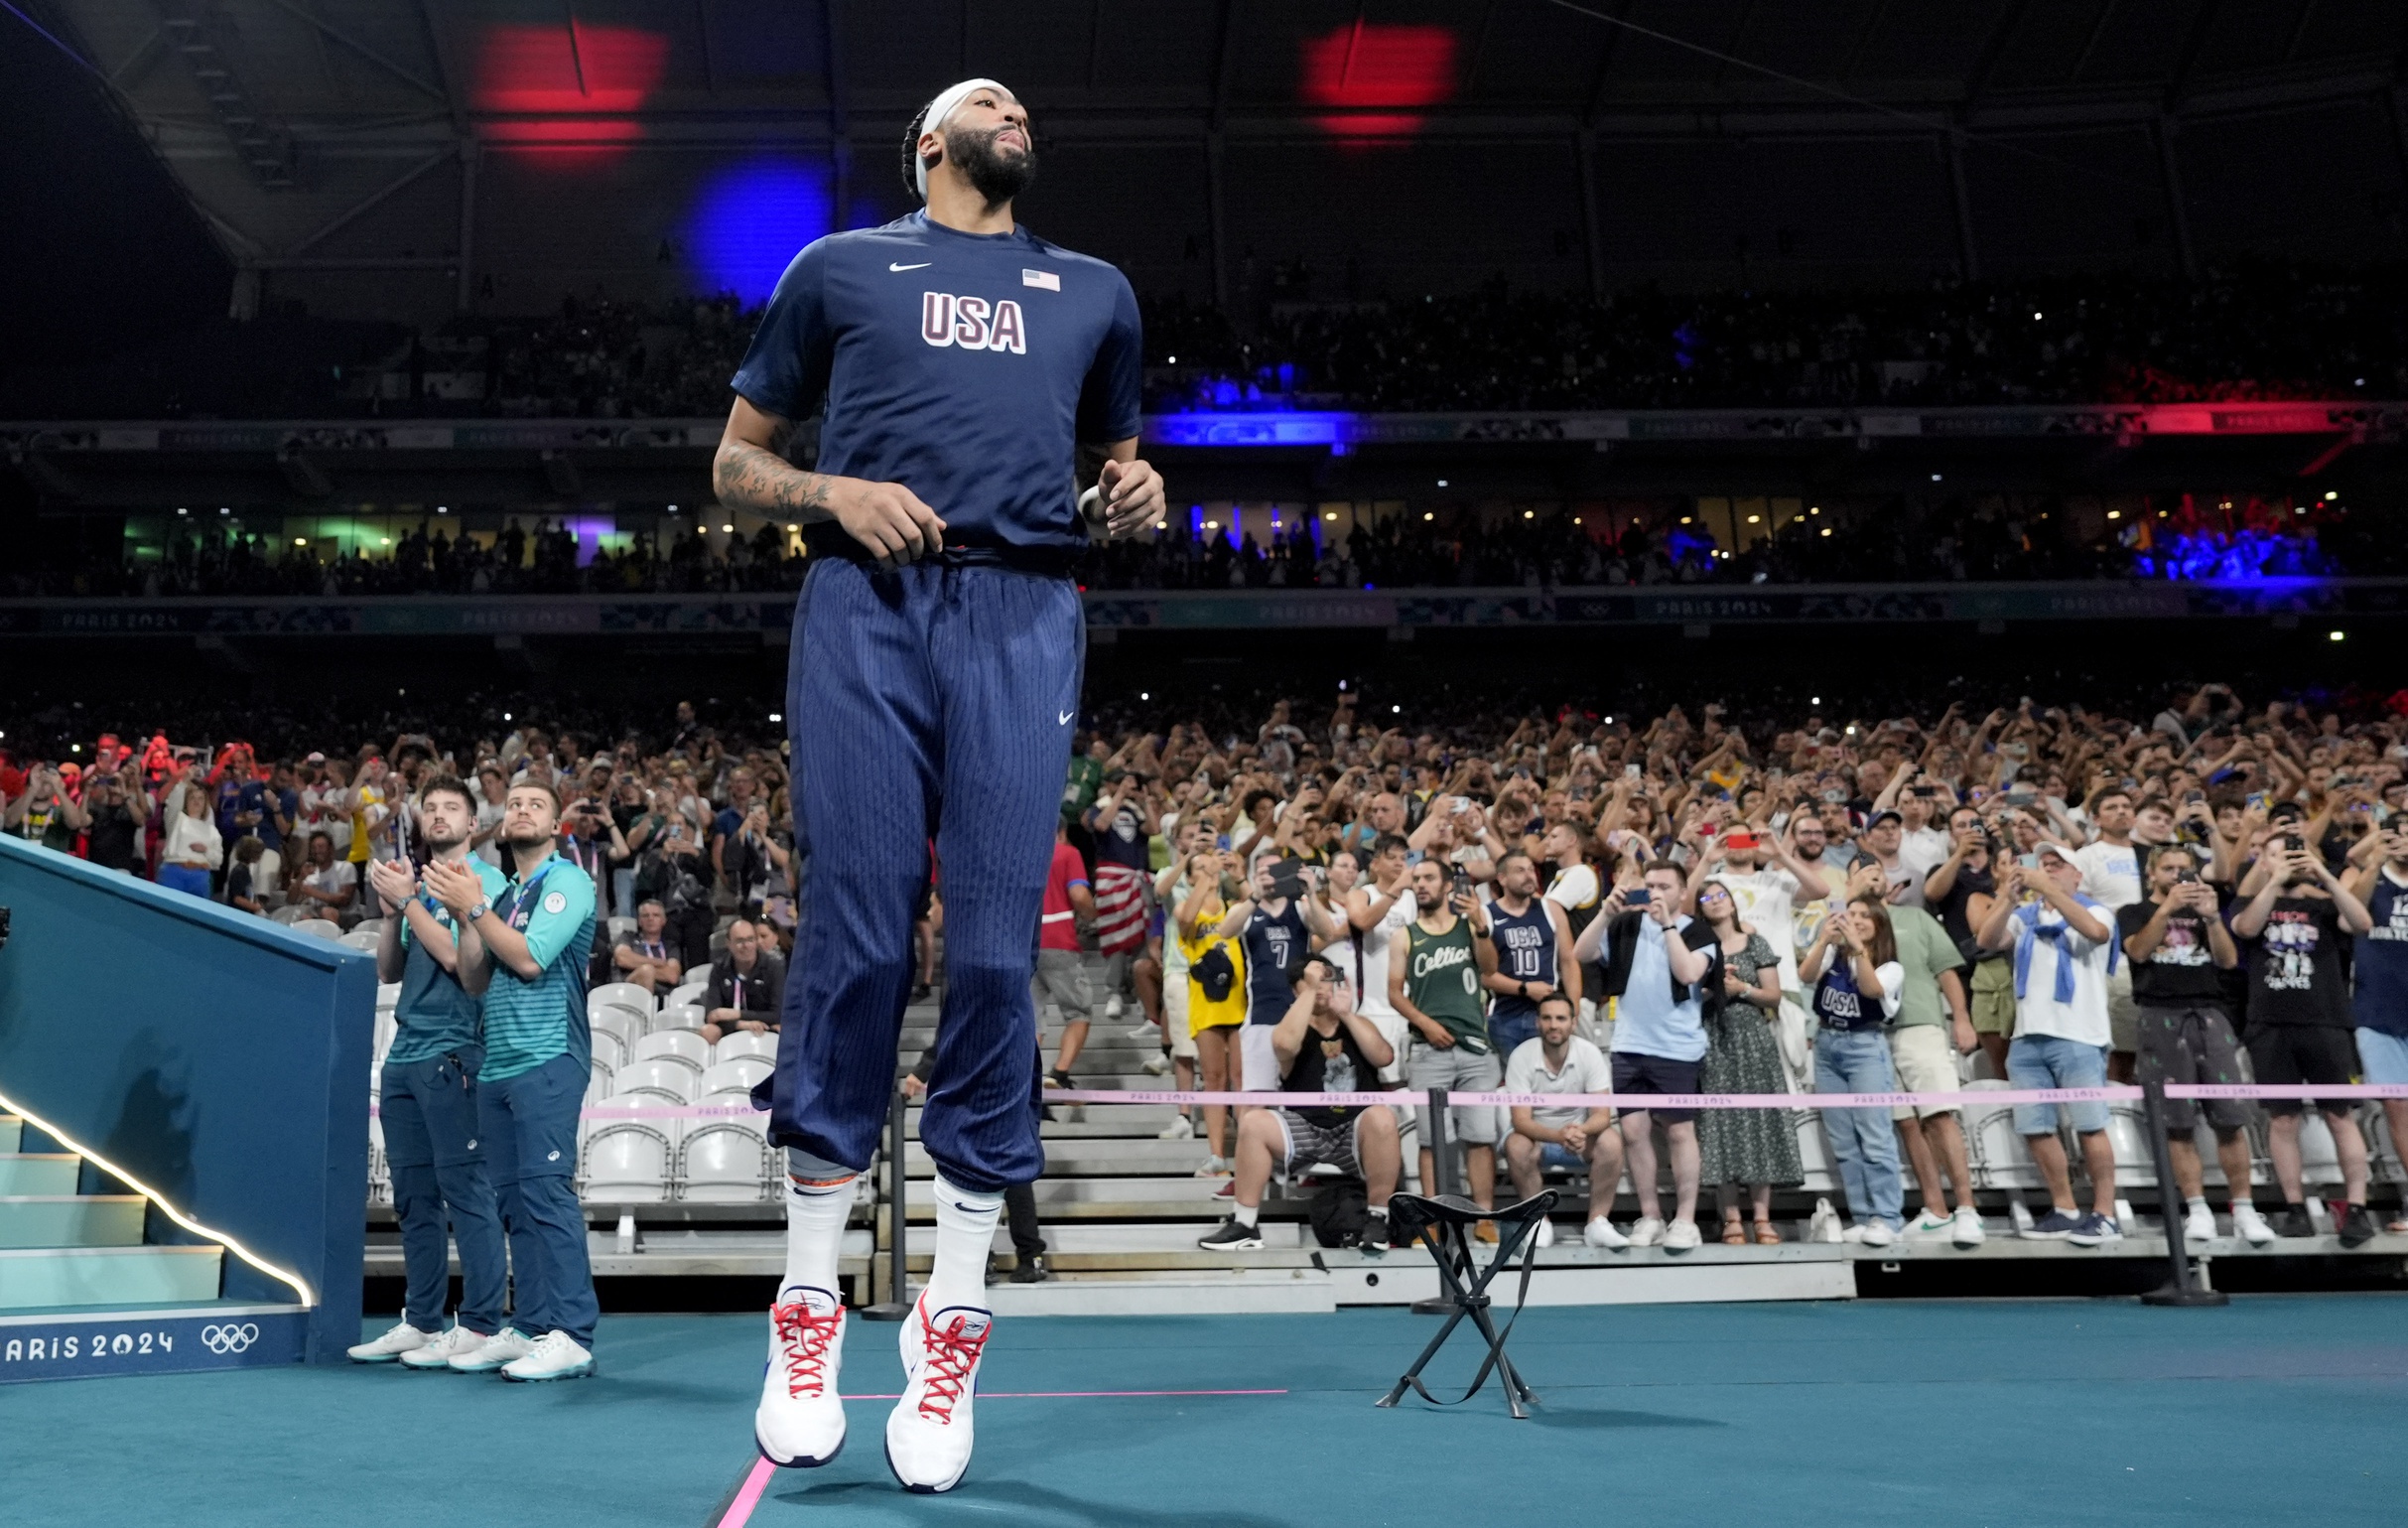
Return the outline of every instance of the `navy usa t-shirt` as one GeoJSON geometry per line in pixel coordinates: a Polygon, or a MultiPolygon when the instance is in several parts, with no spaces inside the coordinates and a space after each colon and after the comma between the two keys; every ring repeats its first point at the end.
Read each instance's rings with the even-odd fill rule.
{"type": "Polygon", "coordinates": [[[1087,538],[1077,510],[1076,446],[1133,439],[1140,428],[1141,333],[1136,298],[1123,273],[1103,261],[1061,249],[1017,227],[1009,234],[976,235],[945,227],[918,210],[883,227],[836,233],[807,245],[783,274],[732,386],[759,409],[794,421],[825,406],[817,472],[905,486],[946,521],[948,545],[1076,547],[1087,538]]]}

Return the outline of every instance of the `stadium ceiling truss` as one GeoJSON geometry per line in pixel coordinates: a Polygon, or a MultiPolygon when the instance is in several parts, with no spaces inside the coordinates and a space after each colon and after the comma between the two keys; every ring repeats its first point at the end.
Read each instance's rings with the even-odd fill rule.
{"type": "Polygon", "coordinates": [[[904,120],[936,84],[988,72],[1026,92],[1042,140],[1093,146],[1202,145],[1217,269],[1223,267],[1220,169],[1222,146],[1405,133],[1430,140],[1573,143],[1584,173],[1617,141],[1667,137],[1924,137],[1949,159],[1967,270],[1979,270],[1959,160],[1969,136],[2039,142],[2106,131],[2149,133],[2186,263],[2194,263],[2172,139],[2192,122],[2377,101],[2408,161],[2408,9],[2393,0],[26,0],[111,87],[242,269],[457,269],[465,308],[473,261],[476,168],[487,153],[527,146],[615,156],[768,144],[826,156],[842,208],[859,146],[869,172],[885,179],[904,120]],[[458,199],[448,227],[426,227],[418,246],[335,236],[433,176],[458,199]]]}

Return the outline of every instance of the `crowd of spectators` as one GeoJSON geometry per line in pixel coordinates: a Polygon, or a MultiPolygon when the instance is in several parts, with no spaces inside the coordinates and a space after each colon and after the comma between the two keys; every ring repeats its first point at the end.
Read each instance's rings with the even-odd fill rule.
{"type": "Polygon", "coordinates": [[[1148,359],[1159,366],[1148,407],[1159,410],[1320,407],[1420,411],[1903,404],[2099,403],[2270,398],[2382,398],[2408,391],[2408,305],[2392,275],[2258,264],[2215,270],[2199,281],[2103,273],[1876,292],[1623,290],[1604,299],[1515,290],[1498,281],[1469,294],[1329,305],[1283,304],[1253,334],[1195,303],[1159,302],[1148,306],[1148,359]]]}
{"type": "MultiPolygon", "coordinates": [[[[1738,538],[1677,502],[1650,505],[1646,514],[1606,505],[1391,514],[1340,530],[1303,515],[1266,536],[1174,518],[1161,530],[1090,550],[1079,575],[1087,589],[1527,587],[2066,580],[2196,580],[2396,573],[2408,567],[2408,544],[2384,532],[2382,516],[2350,517],[2322,498],[2181,496],[2161,512],[2146,506],[2082,532],[2063,500],[1950,499],[1929,507],[1894,498],[1792,517],[1771,531],[1738,538]]],[[[539,514],[530,529],[513,515],[497,535],[455,535],[439,517],[407,531],[381,556],[357,547],[329,556],[295,538],[196,521],[154,558],[22,567],[0,574],[0,595],[103,597],[719,593],[797,590],[807,564],[799,544],[774,524],[715,541],[691,522],[658,539],[646,532],[584,554],[567,525],[539,514]]]]}
{"type": "MultiPolygon", "coordinates": [[[[1952,1091],[1981,1074],[2024,1088],[2085,1088],[2120,1080],[2408,1083],[2408,725],[2398,707],[2345,716],[2205,684],[2131,715],[2039,706],[1849,719],[1819,711],[1744,728],[1717,706],[1617,720],[1565,709],[1414,735],[1362,718],[1346,696],[1323,718],[1280,703],[1251,735],[1186,725],[1093,737],[1065,800],[1105,860],[1113,843],[1149,842],[1161,930],[1129,986],[1212,1086],[1238,1064],[1203,1042],[1231,1020],[1204,971],[1219,950],[1242,975],[1245,1089],[1317,1091],[1341,1055],[1354,1083],[1589,1093],[1606,1067],[1615,1093],[1952,1091]],[[1275,1074],[1250,1042],[1268,1024],[1275,1074]],[[1184,977],[1183,1003],[1163,1004],[1159,984],[1184,977]]],[[[1548,1164],[1593,1174],[1589,1244],[1697,1247],[1700,1190],[1716,1190],[1724,1243],[1777,1242],[1770,1192],[1802,1181],[1798,1145],[1775,1115],[1668,1107],[1605,1119],[1586,1109],[1455,1110],[1472,1198],[1490,1204],[1499,1154],[1526,1191],[1548,1164]],[[1624,1162],[1641,1213],[1626,1230],[1604,1208],[1624,1162]],[[1654,1125],[1665,1126],[1673,1195],[1660,1199],[1654,1125]]],[[[1819,1208],[1808,1235],[1883,1247],[1905,1234],[1983,1240],[1957,1108],[1823,1110],[1846,1216],[1819,1208]],[[1921,1213],[1904,1213],[1910,1165],[1921,1213]]],[[[2246,1105],[2174,1108],[2181,1234],[2203,1242],[2220,1231],[2191,1132],[2203,1116],[2215,1138],[2232,1235],[2256,1244],[2319,1233],[2307,1196],[2300,1104],[2275,1100],[2266,1107],[2279,1214],[2262,1214],[2250,1181],[2246,1105]]],[[[1232,1218],[1200,1243],[1209,1251],[1254,1247],[1263,1177],[1280,1155],[1360,1170],[1375,1213],[1398,1181],[1392,1136],[1312,1105],[1274,1127],[1198,1108],[1214,1174],[1234,1174],[1232,1218]]],[[[2122,1237],[2106,1107],[2018,1104],[2012,1116],[2050,1199],[2017,1233],[2091,1248],[2122,1237]],[[2089,1193],[2079,1201],[2061,1127],[2077,1143],[2089,1193]]],[[[2345,1247],[2372,1239],[2368,1141],[2353,1103],[2318,1100],[2343,1185],[2332,1221],[2345,1247]]],[[[2408,1128],[2405,1099],[2386,1107],[2390,1130],[2408,1128]]]]}
{"type": "MultiPolygon", "coordinates": [[[[1063,827],[1119,920],[1145,931],[1111,977],[1164,1034],[1164,1067],[1229,1081],[1244,1050],[1246,1087],[1311,1091],[1344,1064],[1361,1078],[1577,1093],[1609,1074],[1615,1092],[1949,1090],[1967,1073],[2039,1088],[2121,1080],[2408,1081],[2408,699],[2253,700],[2211,683],[2142,702],[2092,686],[2088,704],[1847,710],[1769,698],[1639,716],[1433,698],[1410,730],[1343,689],[1332,707],[1106,709],[1073,746],[1063,827]],[[1276,1023],[1285,1046],[1193,1045],[1209,1029],[1276,1023]],[[1415,952],[1468,949],[1463,1005],[1415,952]],[[1218,949],[1230,955],[1241,1000],[1205,976],[1218,949]],[[1304,1030],[1320,1033],[1322,1059],[1296,1070],[1304,1030]]],[[[730,912],[764,955],[791,949],[798,869],[780,752],[705,726],[690,705],[648,738],[602,710],[548,728],[469,706],[444,725],[354,747],[261,716],[257,743],[174,744],[165,732],[0,759],[0,824],[7,832],[264,916],[359,919],[367,865],[410,851],[413,792],[440,774],[469,781],[483,856],[511,783],[550,781],[566,800],[561,851],[592,872],[618,926],[593,974],[664,989],[723,959],[712,940],[730,912]]],[[[1488,1203],[1499,1160],[1518,1184],[1554,1166],[1632,1177],[1643,1213],[1626,1229],[1600,1211],[1583,1232],[1594,1245],[1698,1245],[1701,1194],[1713,1194],[1724,1242],[1777,1240],[1769,1194],[1801,1179],[1796,1139],[1750,1111],[1666,1109],[1604,1119],[1575,1110],[1462,1111],[1474,1195],[1488,1203]],[[1673,1195],[1659,1202],[1651,1122],[1665,1125],[1673,1195]]],[[[1955,1109],[1826,1112],[1843,1210],[1817,1214],[1808,1234],[1883,1244],[1905,1233],[1980,1239],[1955,1109]],[[1909,1167],[1921,1213],[1906,1218],[1909,1167]]],[[[2051,1200],[2022,1233],[2093,1247],[2120,1235],[2104,1110],[2019,1106],[2015,1116],[2051,1200]],[[2092,1196],[2079,1202],[2060,1124],[2078,1147],[2092,1196]]],[[[2235,1236],[2311,1235],[2297,1105],[2269,1107],[2278,1213],[2262,1216],[2249,1184],[2248,1108],[2208,1107],[2235,1236]]],[[[1210,1139],[1209,1175],[1232,1175],[1233,1215],[1206,1246],[1250,1246],[1271,1138],[1201,1108],[1171,1128],[1210,1139]]],[[[2335,1224],[2348,1246],[2376,1235],[2359,1115],[2336,1099],[2320,1103],[2343,1180],[2335,1224]]],[[[2175,1143],[2186,1236],[2219,1235],[2185,1113],[2175,1143]]],[[[1351,1119],[1312,1115],[1292,1138],[1355,1168],[1351,1119]]],[[[1394,1138],[1368,1140],[1386,1188],[1395,1187],[1394,1138]]],[[[2408,1128],[2408,1104],[2390,1104],[2391,1140],[2408,1128]]]]}
{"type": "Polygon", "coordinates": [[[344,929],[381,915],[367,868],[413,853],[413,800],[427,781],[454,776],[466,784],[475,817],[470,852],[502,869],[502,806],[510,786],[530,780],[553,785],[562,800],[560,852],[594,878],[603,915],[620,920],[620,937],[598,946],[594,977],[669,989],[711,967],[723,913],[735,913],[779,955],[790,949],[794,925],[790,800],[779,750],[723,738],[683,703],[665,740],[524,726],[463,734],[446,746],[420,731],[334,752],[238,742],[176,745],[164,730],[127,742],[111,732],[67,748],[66,757],[22,761],[0,746],[0,825],[12,834],[252,913],[290,921],[325,919],[344,929]]]}
{"type": "MultiPolygon", "coordinates": [[[[2215,269],[2198,279],[2113,272],[1858,291],[1623,289],[1601,299],[1490,283],[1467,293],[1313,303],[1310,280],[1290,282],[1265,311],[1244,318],[1174,295],[1144,301],[1149,411],[1337,408],[1414,411],[2396,398],[2408,393],[2408,307],[2396,270],[2255,263],[2215,269]]],[[[0,396],[18,413],[54,406],[80,417],[259,417],[457,416],[619,418],[718,417],[759,313],[732,295],[651,303],[596,294],[569,299],[550,317],[457,320],[421,336],[392,325],[340,324],[288,315],[168,340],[139,355],[63,374],[0,376],[0,396]]]]}

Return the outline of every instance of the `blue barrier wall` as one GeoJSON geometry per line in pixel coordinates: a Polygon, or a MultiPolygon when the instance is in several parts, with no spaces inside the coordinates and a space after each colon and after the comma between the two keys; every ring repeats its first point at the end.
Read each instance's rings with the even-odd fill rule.
{"type": "MultiPolygon", "coordinates": [[[[370,956],[7,837],[0,837],[0,905],[13,909],[13,935],[0,956],[0,1090],[137,1178],[192,1219],[237,1238],[264,1260],[299,1275],[317,1298],[308,1344],[311,1361],[335,1362],[359,1334],[375,972],[370,956]]],[[[228,1252],[223,1264],[225,1296],[291,1302],[294,1291],[228,1252]]]]}

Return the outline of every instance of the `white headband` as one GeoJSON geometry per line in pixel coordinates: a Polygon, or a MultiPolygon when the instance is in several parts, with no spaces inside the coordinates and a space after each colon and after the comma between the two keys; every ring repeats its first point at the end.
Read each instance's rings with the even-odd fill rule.
{"type": "MultiPolygon", "coordinates": [[[[946,120],[962,103],[968,95],[981,88],[991,88],[1017,101],[1008,88],[990,78],[974,77],[949,87],[934,98],[920,120],[919,135],[939,131],[946,120]]],[[[915,150],[913,158],[917,190],[922,200],[926,201],[928,170],[926,162],[915,150]]]]}

